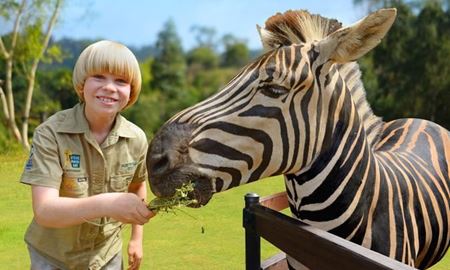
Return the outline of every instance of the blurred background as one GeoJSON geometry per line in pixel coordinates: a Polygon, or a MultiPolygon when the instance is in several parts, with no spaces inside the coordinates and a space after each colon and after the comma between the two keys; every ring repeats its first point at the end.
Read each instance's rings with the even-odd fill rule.
{"type": "Polygon", "coordinates": [[[432,120],[449,129],[450,125],[450,60],[450,23],[449,0],[396,1],[362,0],[326,1],[225,0],[215,1],[202,0],[132,1],[118,0],[114,1],[48,0],[0,0],[0,153],[14,147],[27,149],[34,129],[40,123],[58,110],[70,108],[78,101],[71,83],[71,74],[75,61],[82,49],[91,43],[100,39],[111,39],[129,46],[136,55],[141,65],[143,80],[142,93],[136,105],[124,112],[126,117],[144,129],[150,139],[160,125],[176,112],[201,100],[219,90],[247,63],[262,53],[256,25],[264,25],[265,20],[276,13],[292,9],[307,9],[311,12],[338,19],[346,26],[355,22],[370,12],[383,7],[396,7],[398,11],[397,20],[388,35],[377,48],[359,61],[369,101],[374,111],[386,121],[402,117],[417,117],[432,120]]]}

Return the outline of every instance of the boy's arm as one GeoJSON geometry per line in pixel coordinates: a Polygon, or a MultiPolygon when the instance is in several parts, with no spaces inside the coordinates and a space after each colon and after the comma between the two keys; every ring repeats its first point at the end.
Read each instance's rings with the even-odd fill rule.
{"type": "MultiPolygon", "coordinates": [[[[139,269],[143,256],[143,249],[142,245],[143,235],[143,226],[138,224],[132,224],[131,237],[128,246],[128,259],[129,269],[139,269]]],[[[134,193],[135,194],[144,201],[146,199],[147,195],[146,182],[144,181],[142,182],[133,182],[130,184],[128,189],[130,193],[134,193]]]]}
{"type": "Polygon", "coordinates": [[[153,216],[152,212],[148,210],[144,202],[136,194],[128,193],[106,193],[84,198],[74,198],[60,197],[57,189],[47,187],[32,185],[32,201],[34,214],[36,222],[41,225],[46,227],[59,228],[80,224],[89,220],[102,217],[110,217],[115,219],[124,223],[140,224],[144,224],[153,216]]]}

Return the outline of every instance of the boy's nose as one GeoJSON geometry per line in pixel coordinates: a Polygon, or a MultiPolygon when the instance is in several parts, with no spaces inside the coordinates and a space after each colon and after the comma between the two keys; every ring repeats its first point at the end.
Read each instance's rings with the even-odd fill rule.
{"type": "Polygon", "coordinates": [[[115,91],[116,89],[116,88],[113,81],[109,80],[107,80],[104,85],[103,88],[111,91],[115,91]]]}

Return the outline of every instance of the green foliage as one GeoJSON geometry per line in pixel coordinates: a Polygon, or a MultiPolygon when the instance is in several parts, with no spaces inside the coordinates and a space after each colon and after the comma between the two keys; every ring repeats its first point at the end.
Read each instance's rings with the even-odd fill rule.
{"type": "MultiPolygon", "coordinates": [[[[21,143],[25,148],[29,148],[29,142],[28,137],[30,124],[32,124],[30,118],[37,69],[40,62],[45,56],[46,49],[48,48],[52,30],[57,20],[61,4],[63,0],[49,0],[15,1],[3,0],[0,4],[1,7],[5,9],[0,12],[1,20],[7,27],[0,36],[0,59],[4,64],[5,71],[2,75],[2,82],[5,81],[5,87],[2,86],[2,95],[7,97],[1,99],[1,104],[4,108],[2,111],[4,120],[8,123],[7,127],[10,131],[16,141],[21,143]],[[21,113],[17,113],[17,108],[21,108],[21,113]]],[[[61,56],[57,47],[53,46],[49,54],[45,60],[48,62],[53,59],[60,59],[61,56]]]]}
{"type": "Polygon", "coordinates": [[[227,67],[241,67],[246,64],[247,64],[250,59],[250,53],[245,41],[237,38],[231,35],[224,35],[223,40],[225,50],[222,56],[222,66],[227,67]]]}
{"type": "Polygon", "coordinates": [[[450,13],[443,10],[442,5],[434,1],[428,1],[418,13],[414,12],[413,8],[410,4],[406,4],[402,1],[394,1],[398,13],[397,18],[393,26],[379,46],[361,60],[360,64],[363,71],[363,81],[368,94],[368,98],[375,113],[387,120],[405,117],[417,117],[431,120],[449,129],[450,125],[450,68],[448,64],[450,53],[450,13]]]}
{"type": "Polygon", "coordinates": [[[215,53],[213,49],[209,47],[197,47],[193,49],[187,54],[187,63],[190,67],[192,69],[197,69],[195,70],[201,69],[203,69],[201,70],[215,68],[218,66],[219,62],[219,56],[215,53]]]}
{"type": "Polygon", "coordinates": [[[450,127],[450,70],[448,61],[450,54],[450,16],[443,11],[439,5],[431,3],[420,12],[413,26],[416,31],[416,38],[411,41],[412,45],[410,47],[412,56],[409,60],[409,64],[412,76],[407,87],[413,90],[416,94],[414,98],[417,110],[413,113],[419,117],[429,119],[450,127]]]}
{"type": "Polygon", "coordinates": [[[43,121],[56,112],[62,109],[72,108],[78,101],[78,97],[73,89],[72,82],[72,74],[71,70],[59,68],[59,69],[50,70],[45,72],[38,72],[37,77],[38,85],[37,83],[33,99],[33,106],[31,111],[30,128],[31,131],[43,121]]]}
{"type": "Polygon", "coordinates": [[[40,41],[41,41],[43,35],[41,31],[43,25],[41,20],[37,20],[35,24],[25,26],[24,30],[20,33],[19,38],[15,52],[16,54],[15,58],[18,63],[23,65],[28,62],[31,61],[37,57],[42,49],[42,45],[40,41]]]}
{"type": "Polygon", "coordinates": [[[188,77],[188,81],[191,86],[191,90],[190,92],[194,97],[197,102],[201,101],[222,89],[232,78],[232,77],[238,73],[238,68],[216,68],[214,69],[208,69],[190,73],[188,77]]]}
{"type": "Polygon", "coordinates": [[[181,41],[177,34],[175,25],[173,21],[169,20],[164,26],[162,31],[158,35],[155,47],[156,53],[154,60],[151,64],[151,68],[153,77],[151,84],[152,89],[161,92],[161,101],[165,103],[164,111],[160,112],[162,119],[167,119],[176,112],[181,109],[180,102],[182,102],[186,89],[185,72],[186,74],[186,60],[181,45],[181,41]]]}
{"type": "Polygon", "coordinates": [[[0,3],[0,16],[7,20],[7,21],[11,19],[13,17],[11,16],[19,7],[19,3],[13,0],[1,0],[0,3]]]}
{"type": "Polygon", "coordinates": [[[162,211],[167,212],[171,212],[175,213],[175,210],[177,210],[181,207],[185,207],[194,204],[198,204],[198,200],[189,198],[189,196],[194,190],[194,186],[191,182],[187,184],[183,184],[180,188],[176,189],[175,193],[172,197],[162,198],[157,197],[151,200],[148,204],[148,209],[154,212],[158,212],[162,211]]]}
{"type": "MultiPolygon", "coordinates": [[[[37,88],[45,97],[45,98],[53,101],[59,104],[45,107],[45,103],[44,108],[40,111],[44,111],[48,113],[53,113],[60,109],[65,109],[73,107],[78,101],[78,96],[73,88],[72,79],[72,71],[66,68],[58,68],[38,73],[38,84],[37,88]]],[[[40,101],[36,96],[36,103],[44,103],[42,100],[40,101]]]]}
{"type": "Polygon", "coordinates": [[[379,45],[360,62],[363,70],[368,73],[372,73],[371,81],[367,78],[363,77],[365,87],[368,93],[369,100],[374,110],[378,115],[382,115],[386,119],[392,119],[397,118],[400,109],[400,103],[409,102],[409,100],[397,98],[405,94],[402,92],[407,79],[408,74],[398,72],[402,67],[406,67],[406,62],[409,56],[409,52],[403,48],[407,47],[407,42],[414,36],[413,29],[411,29],[411,23],[413,19],[413,15],[410,9],[405,5],[399,5],[397,8],[397,18],[394,24],[380,45],[379,45]],[[364,66],[370,63],[371,66],[364,66]]]}
{"type": "Polygon", "coordinates": [[[153,78],[154,79],[151,85],[153,89],[157,89],[160,90],[170,98],[175,97],[182,87],[184,87],[184,75],[186,68],[186,62],[181,45],[181,41],[177,35],[175,25],[173,21],[169,20],[164,26],[162,31],[158,35],[158,39],[155,46],[156,52],[155,59],[152,63],[153,78]]]}
{"type": "MultiPolygon", "coordinates": [[[[22,72],[26,74],[30,65],[30,62],[39,57],[44,45],[43,43],[44,35],[44,28],[46,25],[48,17],[48,10],[53,4],[51,0],[35,0],[28,3],[29,6],[25,6],[26,11],[22,15],[22,22],[19,29],[17,43],[14,53],[14,63],[21,73],[22,72]]],[[[7,21],[11,20],[15,15],[20,5],[17,1],[2,0],[0,2],[1,16],[7,21]]],[[[50,63],[53,61],[62,61],[63,56],[58,45],[54,43],[52,46],[48,47],[45,54],[42,59],[45,63],[50,63]]],[[[1,37],[5,39],[6,47],[9,48],[10,41],[10,32],[1,37]]]]}
{"type": "Polygon", "coordinates": [[[22,146],[12,139],[9,132],[4,123],[0,122],[0,155],[8,155],[11,153],[17,153],[21,152],[22,148],[22,146]]]}
{"type": "Polygon", "coordinates": [[[148,58],[142,60],[139,65],[141,65],[140,66],[142,81],[141,91],[146,92],[144,91],[149,90],[153,79],[152,64],[154,60],[152,57],[148,57],[148,58]]]}
{"type": "Polygon", "coordinates": [[[134,123],[143,129],[146,133],[147,137],[151,138],[158,129],[164,122],[165,103],[163,102],[163,98],[160,91],[154,91],[147,93],[141,91],[141,95],[135,104],[126,110],[123,114],[126,118],[134,123]]]}
{"type": "Polygon", "coordinates": [[[196,26],[191,27],[191,32],[192,30],[195,34],[195,38],[197,43],[197,47],[201,48],[202,47],[210,48],[212,51],[216,47],[216,43],[215,39],[216,31],[215,29],[210,27],[202,26],[194,25],[196,26]]]}
{"type": "MultiPolygon", "coordinates": [[[[49,64],[46,60],[40,67],[41,70],[48,70],[52,69],[65,68],[71,70],[75,66],[75,62],[82,50],[95,41],[95,40],[86,39],[76,40],[68,38],[64,38],[57,41],[51,42],[49,49],[54,46],[60,47],[60,54],[63,61],[55,61],[49,64]]],[[[50,54],[54,54],[53,53],[50,49],[50,54]]]]}
{"type": "Polygon", "coordinates": [[[61,63],[64,58],[66,57],[65,55],[59,46],[55,44],[52,44],[47,48],[46,53],[43,57],[42,59],[42,63],[46,63],[48,64],[54,62],[56,62],[61,63]]]}

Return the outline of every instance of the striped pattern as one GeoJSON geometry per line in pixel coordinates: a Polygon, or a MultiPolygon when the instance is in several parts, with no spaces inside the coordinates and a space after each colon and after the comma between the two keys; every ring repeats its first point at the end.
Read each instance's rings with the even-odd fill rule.
{"type": "Polygon", "coordinates": [[[422,269],[432,265],[444,255],[450,243],[450,132],[431,122],[417,119],[403,119],[385,123],[373,113],[366,99],[358,65],[353,62],[344,64],[322,63],[314,41],[327,35],[341,26],[337,22],[304,12],[290,12],[270,18],[265,28],[270,30],[270,36],[262,36],[264,45],[275,47],[247,66],[220,92],[206,100],[175,115],[165,126],[183,125],[192,128],[189,137],[189,159],[201,175],[211,177],[213,192],[218,192],[265,177],[284,174],[291,211],[298,219],[415,267],[422,269]]]}

